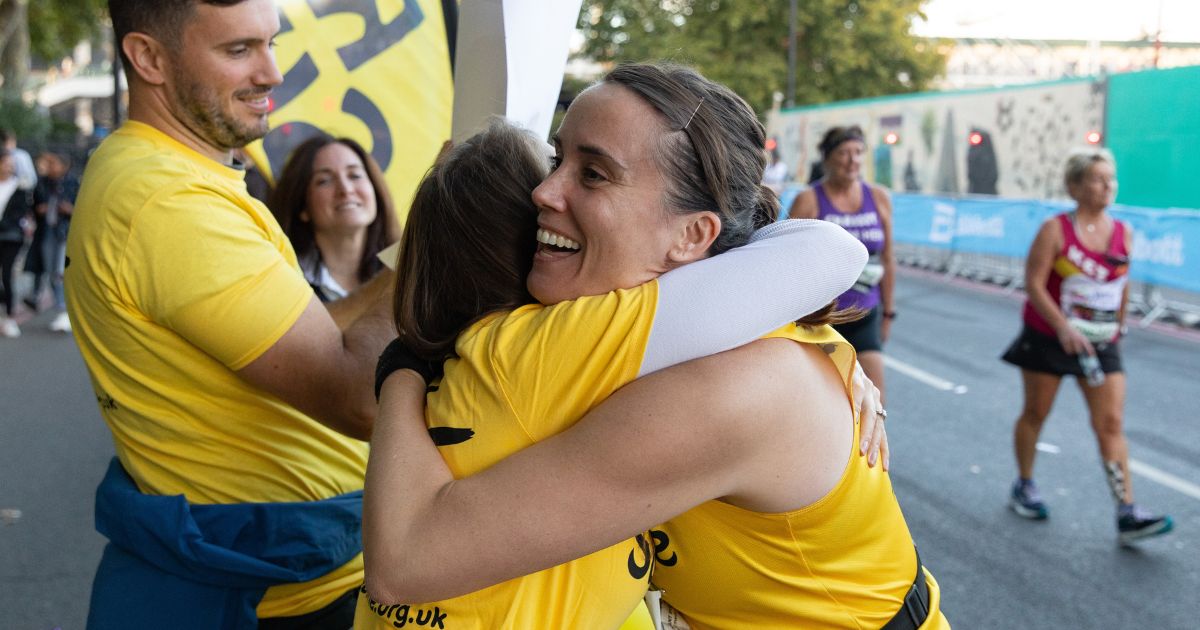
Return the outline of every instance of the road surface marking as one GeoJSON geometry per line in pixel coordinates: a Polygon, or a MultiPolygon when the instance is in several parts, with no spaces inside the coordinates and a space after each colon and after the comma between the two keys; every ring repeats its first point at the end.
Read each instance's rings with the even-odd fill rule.
{"type": "Polygon", "coordinates": [[[884,355],[883,360],[885,365],[914,379],[924,383],[936,389],[961,394],[967,393],[968,389],[965,385],[957,384],[934,375],[921,369],[898,360],[888,355],[884,355]]]}
{"type": "Polygon", "coordinates": [[[1137,460],[1130,458],[1129,463],[1130,471],[1148,479],[1196,499],[1200,501],[1200,486],[1137,460]]]}

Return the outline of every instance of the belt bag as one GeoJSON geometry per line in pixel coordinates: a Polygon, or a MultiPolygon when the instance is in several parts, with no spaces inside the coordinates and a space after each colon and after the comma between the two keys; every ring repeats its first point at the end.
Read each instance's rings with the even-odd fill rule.
{"type": "Polygon", "coordinates": [[[929,604],[930,598],[927,584],[918,553],[916,575],[906,595],[898,612],[881,630],[917,630],[925,621],[929,614],[929,604]]]}
{"type": "Polygon", "coordinates": [[[874,262],[868,262],[861,273],[853,288],[858,291],[866,293],[875,288],[881,281],[884,275],[884,268],[882,264],[874,262]]]}

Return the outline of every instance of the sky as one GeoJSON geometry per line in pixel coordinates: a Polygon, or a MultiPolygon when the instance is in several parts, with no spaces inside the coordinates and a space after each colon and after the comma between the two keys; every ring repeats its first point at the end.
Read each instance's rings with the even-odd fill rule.
{"type": "Polygon", "coordinates": [[[925,7],[927,22],[915,21],[913,33],[923,36],[959,37],[1003,37],[1017,39],[1075,39],[1130,40],[1139,39],[1159,29],[1161,8],[1162,41],[1200,42],[1200,0],[929,0],[925,7]]]}

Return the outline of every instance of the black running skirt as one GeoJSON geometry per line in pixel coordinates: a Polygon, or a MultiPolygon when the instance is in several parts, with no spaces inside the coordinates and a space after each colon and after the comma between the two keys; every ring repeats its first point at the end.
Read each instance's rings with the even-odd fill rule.
{"type": "MultiPolygon", "coordinates": [[[[1063,376],[1068,375],[1080,377],[1084,375],[1077,356],[1066,354],[1056,337],[1046,335],[1025,324],[1019,336],[1001,357],[1004,361],[1026,370],[1063,376]]],[[[1118,342],[1093,344],[1103,372],[1108,373],[1123,372],[1118,342]]]]}
{"type": "Polygon", "coordinates": [[[833,328],[849,342],[857,353],[872,351],[882,351],[882,344],[881,325],[882,319],[880,306],[872,309],[861,319],[843,324],[834,325],[833,328]]]}

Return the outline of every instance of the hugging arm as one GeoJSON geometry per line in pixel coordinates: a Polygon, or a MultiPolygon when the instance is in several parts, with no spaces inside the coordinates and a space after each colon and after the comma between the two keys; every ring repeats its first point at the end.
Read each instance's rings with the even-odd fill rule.
{"type": "Polygon", "coordinates": [[[786,220],[760,229],[745,246],[672,270],[659,278],[659,301],[639,375],[743,345],[779,327],[825,307],[854,284],[867,260],[866,247],[842,228],[828,222],[813,220],[786,220]]]}
{"type": "Polygon", "coordinates": [[[741,484],[745,461],[754,461],[772,414],[761,412],[757,384],[764,379],[748,361],[730,363],[726,355],[701,359],[652,374],[625,387],[567,431],[517,453],[482,472],[454,481],[426,434],[421,412],[425,385],[416,373],[401,369],[383,383],[380,418],[372,444],[364,508],[364,544],[367,590],[374,599],[386,603],[434,601],[463,594],[564,562],[617,543],[709,499],[730,494],[741,484]]]}

